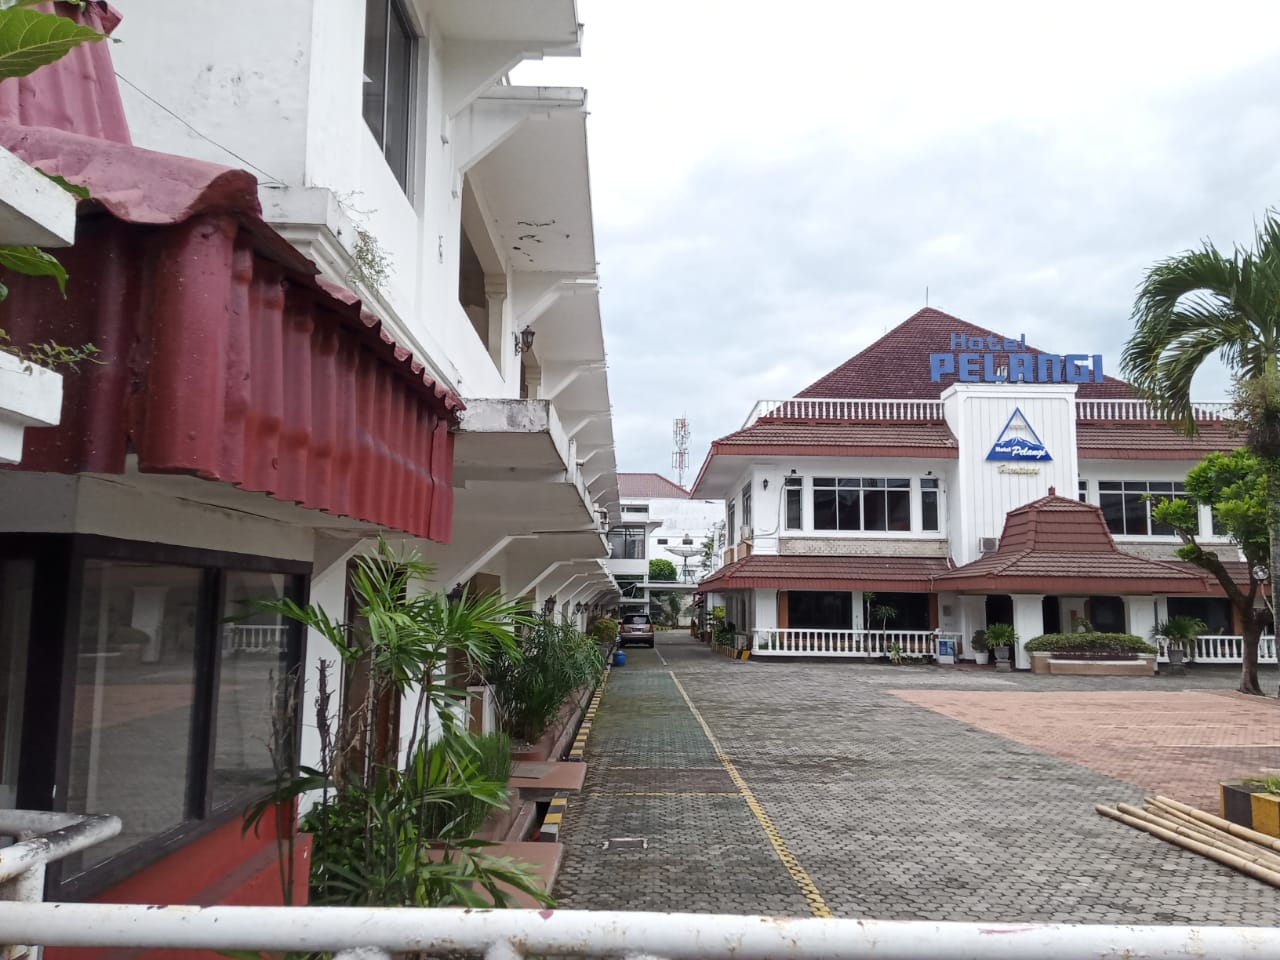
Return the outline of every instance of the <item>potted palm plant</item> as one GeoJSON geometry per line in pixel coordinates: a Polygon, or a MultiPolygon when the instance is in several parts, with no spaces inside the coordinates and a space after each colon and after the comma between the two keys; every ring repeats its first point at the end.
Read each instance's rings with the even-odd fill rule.
{"type": "Polygon", "coordinates": [[[987,665],[989,662],[989,651],[987,633],[984,629],[980,629],[975,631],[972,638],[971,645],[977,665],[987,665]]]}
{"type": "Polygon", "coordinates": [[[1016,643],[1017,637],[1013,625],[1004,623],[996,623],[988,626],[986,632],[986,642],[989,648],[995,652],[997,663],[997,671],[1008,672],[1011,668],[1009,664],[1012,646],[1016,643]]]}
{"type": "Polygon", "coordinates": [[[1159,638],[1165,639],[1170,674],[1181,674],[1185,672],[1184,662],[1188,655],[1193,653],[1195,642],[1207,629],[1206,623],[1195,617],[1178,615],[1169,617],[1166,621],[1156,623],[1151,632],[1151,637],[1158,647],[1159,638]]]}

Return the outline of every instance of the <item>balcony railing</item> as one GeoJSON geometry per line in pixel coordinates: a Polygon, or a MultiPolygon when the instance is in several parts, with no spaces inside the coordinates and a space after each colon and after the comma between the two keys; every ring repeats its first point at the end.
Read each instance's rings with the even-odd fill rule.
{"type": "MultiPolygon", "coordinates": [[[[744,430],[762,418],[793,420],[938,421],[943,419],[943,403],[939,400],[885,399],[794,398],[781,400],[761,400],[756,403],[743,425],[744,430]]],[[[1149,401],[1135,399],[1075,400],[1077,420],[1144,421],[1165,419],[1160,409],[1149,401]]],[[[1193,418],[1200,423],[1216,422],[1231,418],[1232,404],[1223,402],[1205,402],[1193,404],[1193,418]]]]}
{"type": "Polygon", "coordinates": [[[1041,923],[976,923],[829,918],[799,918],[681,913],[550,910],[480,910],[394,908],[149,906],[128,904],[0,904],[0,940],[98,948],[307,953],[336,952],[335,960],[381,960],[391,955],[470,956],[501,960],[543,955],[571,957],[627,957],[756,960],[784,957],[802,960],[1021,960],[1028,957],[1061,960],[1138,957],[1148,960],[1199,960],[1230,957],[1234,960],[1271,960],[1280,955],[1280,928],[1225,926],[1086,925],[1041,923]]]}
{"type": "Polygon", "coordinates": [[[752,656],[812,656],[866,659],[888,657],[899,654],[905,657],[931,657],[937,655],[938,639],[960,640],[959,634],[942,633],[938,631],[844,630],[791,628],[787,629],[755,629],[752,636],[752,656]]]}
{"type": "MultiPolygon", "coordinates": [[[[1193,650],[1188,657],[1190,661],[1207,664],[1231,664],[1240,663],[1243,658],[1243,637],[1239,635],[1203,635],[1196,639],[1193,650]]],[[[1258,663],[1273,664],[1277,663],[1277,645],[1275,636],[1262,636],[1259,643],[1258,663]]],[[[1157,662],[1168,662],[1168,641],[1160,636],[1157,640],[1158,653],[1157,662]]]]}

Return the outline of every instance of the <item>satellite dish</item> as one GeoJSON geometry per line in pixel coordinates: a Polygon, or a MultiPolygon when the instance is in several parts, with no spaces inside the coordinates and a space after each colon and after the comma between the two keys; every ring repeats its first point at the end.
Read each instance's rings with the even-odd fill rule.
{"type": "Polygon", "coordinates": [[[683,557],[683,564],[681,576],[685,582],[692,582],[693,578],[689,566],[689,558],[700,555],[704,552],[702,546],[682,545],[675,545],[664,548],[674,555],[683,557]]]}

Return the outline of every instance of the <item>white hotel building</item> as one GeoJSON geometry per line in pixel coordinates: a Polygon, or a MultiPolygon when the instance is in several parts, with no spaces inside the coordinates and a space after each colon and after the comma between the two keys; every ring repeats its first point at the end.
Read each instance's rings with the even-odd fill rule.
{"type": "MultiPolygon", "coordinates": [[[[933,654],[939,636],[957,639],[961,657],[970,657],[973,632],[995,622],[1012,622],[1019,637],[1016,666],[1031,665],[1021,643],[1044,632],[1067,631],[1084,618],[1100,630],[1149,635],[1156,622],[1174,614],[1196,615],[1221,637],[1239,634],[1223,591],[1201,570],[1174,558],[1179,539],[1153,521],[1144,494],[1177,496],[1188,469],[1210,451],[1236,447],[1224,419],[1226,404],[1198,404],[1199,435],[1188,439],[1158,419],[1127,383],[1096,375],[1099,357],[1070,356],[1026,362],[1019,337],[996,333],[927,307],[790,400],[759,402],[740,431],[715,440],[690,495],[724,499],[729,538],[723,565],[699,589],[714,596],[753,655],[879,657],[896,641],[904,653],[933,654]],[[1011,352],[1015,368],[1075,382],[982,382],[1009,369],[1011,352]],[[982,339],[990,354],[956,352],[982,339]]],[[[1238,660],[1238,641],[1226,639],[1199,659],[1238,660]]],[[[1200,509],[1203,542],[1230,545],[1214,536],[1209,508],[1200,509]]],[[[1245,580],[1249,575],[1242,562],[1232,573],[1245,580]]],[[[1263,658],[1274,659],[1274,647],[1264,642],[1263,658]]]]}

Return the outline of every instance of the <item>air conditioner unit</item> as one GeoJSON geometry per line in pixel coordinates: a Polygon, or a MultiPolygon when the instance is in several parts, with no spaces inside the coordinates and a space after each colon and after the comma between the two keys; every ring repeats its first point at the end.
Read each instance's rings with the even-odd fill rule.
{"type": "Polygon", "coordinates": [[[979,537],[979,550],[980,554],[985,554],[994,552],[998,549],[999,539],[996,537],[979,537]]]}
{"type": "Polygon", "coordinates": [[[753,538],[753,528],[748,525],[742,525],[740,528],[739,541],[751,541],[753,538]]]}

